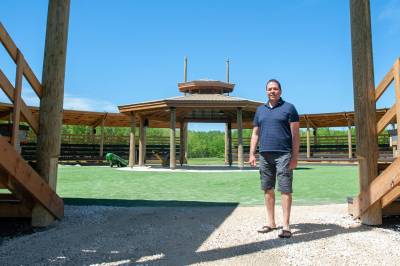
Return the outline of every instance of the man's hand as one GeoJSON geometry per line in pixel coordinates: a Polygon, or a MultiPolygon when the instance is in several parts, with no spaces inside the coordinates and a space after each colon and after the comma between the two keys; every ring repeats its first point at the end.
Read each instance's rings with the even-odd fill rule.
{"type": "Polygon", "coordinates": [[[249,166],[256,167],[256,159],[255,155],[252,155],[252,153],[249,157],[249,161],[247,162],[251,165],[249,166]]]}
{"type": "Polygon", "coordinates": [[[292,158],[290,161],[289,165],[289,169],[292,170],[293,170],[297,167],[298,159],[296,158],[292,158]]]}

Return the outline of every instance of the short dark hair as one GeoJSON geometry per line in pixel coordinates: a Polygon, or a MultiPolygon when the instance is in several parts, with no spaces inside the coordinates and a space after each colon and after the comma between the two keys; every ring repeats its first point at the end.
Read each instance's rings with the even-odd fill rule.
{"type": "Polygon", "coordinates": [[[277,84],[278,84],[279,89],[282,90],[281,87],[281,86],[280,82],[276,79],[271,79],[267,81],[266,86],[267,87],[269,83],[274,82],[277,84]]]}

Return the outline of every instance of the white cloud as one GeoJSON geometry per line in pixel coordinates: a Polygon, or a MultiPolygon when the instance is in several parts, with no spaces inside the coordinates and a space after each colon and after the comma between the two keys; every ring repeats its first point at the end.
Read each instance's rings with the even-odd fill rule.
{"type": "Polygon", "coordinates": [[[64,109],[79,110],[89,111],[108,112],[118,112],[118,110],[117,106],[116,106],[110,102],[103,100],[88,98],[81,97],[77,97],[70,95],[65,95],[64,98],[64,109]]]}

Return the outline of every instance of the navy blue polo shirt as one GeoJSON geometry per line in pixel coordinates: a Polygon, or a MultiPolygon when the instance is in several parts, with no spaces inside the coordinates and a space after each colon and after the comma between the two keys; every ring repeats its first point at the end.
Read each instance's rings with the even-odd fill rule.
{"type": "Polygon", "coordinates": [[[277,104],[271,108],[268,103],[258,107],[254,117],[253,124],[254,127],[259,127],[259,152],[292,152],[292,136],[290,126],[290,122],[299,122],[299,116],[297,111],[293,104],[286,102],[281,98],[277,104]]]}

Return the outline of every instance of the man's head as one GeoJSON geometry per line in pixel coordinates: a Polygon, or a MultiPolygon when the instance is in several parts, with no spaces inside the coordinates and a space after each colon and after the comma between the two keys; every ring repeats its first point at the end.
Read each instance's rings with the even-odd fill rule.
{"type": "Polygon", "coordinates": [[[267,82],[266,86],[266,90],[268,98],[271,103],[275,103],[279,101],[280,98],[282,93],[281,89],[281,85],[279,81],[275,79],[271,79],[267,82]]]}

